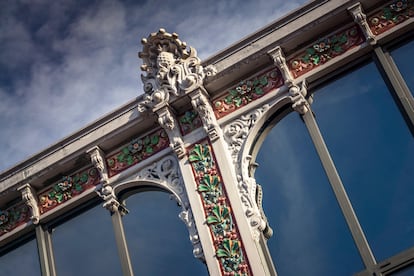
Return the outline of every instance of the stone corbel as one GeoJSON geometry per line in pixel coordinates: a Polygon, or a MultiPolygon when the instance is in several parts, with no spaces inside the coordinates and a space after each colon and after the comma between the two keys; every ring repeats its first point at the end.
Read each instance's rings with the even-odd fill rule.
{"type": "Polygon", "coordinates": [[[87,153],[90,157],[93,165],[98,171],[100,175],[100,179],[103,185],[106,185],[108,182],[108,173],[107,166],[105,160],[105,156],[102,150],[97,146],[95,146],[87,151],[87,153]]]}
{"type": "Polygon", "coordinates": [[[377,41],[370,28],[368,23],[366,19],[366,16],[363,11],[361,4],[359,2],[355,4],[348,8],[348,10],[354,19],[354,20],[361,28],[367,40],[371,45],[375,45],[377,41]]]}
{"type": "Polygon", "coordinates": [[[216,141],[222,134],[221,128],[219,126],[215,117],[213,109],[210,102],[208,98],[207,91],[201,87],[189,93],[194,110],[198,112],[201,119],[203,123],[203,127],[208,135],[211,142],[216,141]]]}
{"type": "Polygon", "coordinates": [[[154,111],[158,116],[158,121],[160,125],[166,132],[169,138],[170,142],[170,146],[174,151],[179,159],[183,158],[186,152],[177,121],[175,115],[171,109],[168,105],[164,105],[164,106],[154,111]]]}
{"type": "Polygon", "coordinates": [[[280,46],[278,46],[273,49],[267,52],[267,53],[272,59],[274,63],[279,69],[284,79],[286,84],[291,85],[293,81],[293,79],[290,73],[290,71],[286,63],[286,59],[285,58],[282,50],[280,46]]]}
{"type": "Polygon", "coordinates": [[[119,212],[122,216],[128,214],[129,212],[123,204],[119,202],[111,185],[105,185],[98,191],[97,192],[98,194],[104,201],[103,207],[105,208],[112,213],[119,212]]]}
{"type": "Polygon", "coordinates": [[[301,87],[295,84],[290,85],[289,89],[289,93],[292,103],[292,108],[297,112],[302,115],[306,114],[310,109],[310,105],[307,99],[305,98],[307,94],[307,84],[305,79],[304,81],[302,81],[301,87]]]}
{"type": "Polygon", "coordinates": [[[31,185],[27,183],[17,189],[20,191],[22,195],[22,199],[31,211],[31,215],[30,218],[33,223],[34,224],[38,224],[40,219],[40,214],[38,206],[38,203],[35,191],[34,190],[31,186],[31,185]]]}

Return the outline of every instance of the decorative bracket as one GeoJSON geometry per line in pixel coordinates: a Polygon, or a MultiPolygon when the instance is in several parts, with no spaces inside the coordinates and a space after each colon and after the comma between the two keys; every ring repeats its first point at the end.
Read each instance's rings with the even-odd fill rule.
{"type": "Polygon", "coordinates": [[[30,218],[33,223],[34,224],[38,224],[40,219],[40,213],[39,211],[37,197],[35,196],[36,194],[34,190],[31,186],[31,185],[27,183],[17,189],[20,191],[22,195],[22,199],[29,208],[31,212],[31,214],[30,218]]]}
{"type": "Polygon", "coordinates": [[[100,175],[100,179],[103,185],[106,185],[108,182],[108,173],[107,166],[105,160],[105,156],[102,150],[97,146],[95,146],[87,151],[87,154],[89,154],[91,161],[93,165],[98,171],[100,175]]]}
{"type": "Polygon", "coordinates": [[[208,98],[207,91],[201,87],[189,93],[189,95],[194,109],[198,112],[201,119],[203,123],[203,127],[208,135],[212,143],[219,138],[222,134],[221,129],[218,124],[211,104],[208,98]]]}
{"type": "Polygon", "coordinates": [[[366,19],[367,18],[363,11],[361,4],[359,2],[355,4],[348,8],[348,10],[353,17],[355,22],[359,25],[363,32],[367,40],[371,45],[375,45],[377,42],[375,37],[372,32],[366,19]]]}
{"type": "Polygon", "coordinates": [[[166,132],[169,138],[170,142],[170,146],[174,151],[179,159],[183,158],[186,152],[184,145],[179,128],[179,126],[175,116],[171,109],[168,105],[165,105],[160,108],[154,111],[158,116],[158,121],[160,125],[166,132]]]}
{"type": "Polygon", "coordinates": [[[284,79],[286,84],[290,85],[293,83],[293,79],[290,73],[289,67],[287,66],[285,57],[284,56],[283,52],[280,46],[278,46],[273,49],[267,52],[267,53],[272,59],[274,63],[279,69],[284,79]]]}
{"type": "Polygon", "coordinates": [[[292,103],[292,108],[297,112],[302,115],[303,115],[310,110],[310,105],[307,99],[305,98],[307,94],[307,84],[305,79],[302,83],[301,87],[295,84],[292,84],[289,88],[289,93],[292,103]]]}
{"type": "Polygon", "coordinates": [[[112,214],[119,211],[122,216],[128,214],[129,212],[124,205],[119,202],[116,196],[112,187],[112,186],[108,185],[104,185],[101,189],[97,191],[98,195],[105,201],[103,205],[103,207],[107,209],[112,214]]]}

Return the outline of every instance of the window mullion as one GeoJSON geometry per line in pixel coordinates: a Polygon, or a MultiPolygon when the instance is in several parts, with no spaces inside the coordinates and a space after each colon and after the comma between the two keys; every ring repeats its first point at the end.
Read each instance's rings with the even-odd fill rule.
{"type": "Polygon", "coordinates": [[[327,148],[316,121],[311,110],[301,115],[304,121],[313,142],[327,176],[343,213],[364,263],[368,269],[374,267],[376,263],[376,261],[368,244],[367,240],[354,211],[332,159],[327,148]]]}
{"type": "Polygon", "coordinates": [[[40,261],[41,271],[43,276],[57,276],[54,261],[53,251],[50,233],[48,230],[44,230],[42,226],[38,225],[36,228],[36,235],[38,251],[40,261]]]}
{"type": "Polygon", "coordinates": [[[395,91],[397,97],[403,109],[409,120],[410,124],[410,129],[414,132],[414,99],[410,91],[401,74],[389,55],[389,53],[385,53],[379,46],[374,49],[374,53],[377,60],[377,66],[380,66],[382,71],[386,74],[389,81],[392,86],[394,92],[395,91]]]}

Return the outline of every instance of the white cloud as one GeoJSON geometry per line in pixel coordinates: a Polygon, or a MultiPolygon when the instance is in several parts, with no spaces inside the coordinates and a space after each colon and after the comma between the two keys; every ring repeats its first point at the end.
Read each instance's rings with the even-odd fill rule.
{"type": "Polygon", "coordinates": [[[0,105],[2,131],[0,137],[0,171],[55,142],[142,93],[142,89],[137,52],[141,50],[140,39],[164,26],[168,32],[177,32],[183,40],[197,49],[201,58],[205,58],[277,18],[303,1],[284,3],[274,2],[270,8],[268,1],[225,1],[221,2],[195,1],[186,2],[176,1],[165,2],[160,0],[132,3],[125,3],[121,1],[99,1],[95,3],[84,3],[69,1],[52,2],[40,0],[35,3],[22,1],[17,1],[11,4],[0,4],[1,15],[0,34],[0,95],[2,99],[0,105]]]}

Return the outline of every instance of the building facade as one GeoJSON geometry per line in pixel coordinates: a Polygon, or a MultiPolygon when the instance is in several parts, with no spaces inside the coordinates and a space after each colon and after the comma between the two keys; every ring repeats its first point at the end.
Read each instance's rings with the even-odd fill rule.
{"type": "Polygon", "coordinates": [[[327,1],[316,0],[309,3],[204,61],[174,33],[161,29],[142,40],[142,80],[145,93],[132,101],[38,154],[0,175],[0,275],[9,275],[20,266],[35,275],[64,275],[65,269],[75,269],[79,275],[101,274],[112,275],[155,275],[155,270],[144,271],[145,263],[136,266],[135,258],[159,259],[160,268],[164,263],[168,275],[387,275],[414,275],[414,187],[414,75],[410,65],[414,55],[414,1],[331,0],[327,1]],[[176,259],[179,243],[172,235],[177,231],[190,239],[185,241],[191,260],[176,259]],[[182,220],[182,228],[159,228],[159,220],[169,221],[172,215],[182,220]],[[180,207],[163,204],[168,194],[180,207]],[[180,272],[171,272],[171,263],[186,267],[180,272]],[[161,212],[157,220],[147,214],[149,210],[161,212]],[[154,232],[163,233],[152,240],[148,237],[154,232]],[[81,259],[96,258],[84,265],[81,259]],[[135,213],[143,213],[141,221],[135,213]]]}

